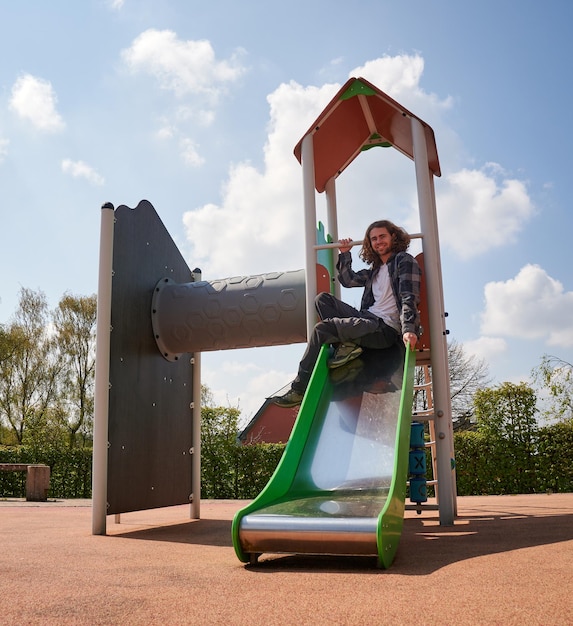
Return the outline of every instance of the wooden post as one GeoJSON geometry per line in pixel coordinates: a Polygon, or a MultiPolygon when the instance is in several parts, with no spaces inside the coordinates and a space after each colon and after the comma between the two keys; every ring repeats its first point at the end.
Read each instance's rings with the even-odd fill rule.
{"type": "Polygon", "coordinates": [[[26,501],[43,502],[47,501],[47,494],[49,489],[50,473],[50,467],[47,465],[28,465],[27,469],[26,486],[26,501]]]}

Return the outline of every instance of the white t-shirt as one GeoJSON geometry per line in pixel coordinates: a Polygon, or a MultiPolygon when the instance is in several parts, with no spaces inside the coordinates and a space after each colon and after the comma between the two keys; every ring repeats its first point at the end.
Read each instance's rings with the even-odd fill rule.
{"type": "Polygon", "coordinates": [[[399,332],[401,328],[399,314],[392,288],[388,270],[388,266],[384,263],[380,268],[372,284],[373,294],[375,301],[373,305],[369,308],[369,311],[382,319],[387,324],[399,332]]]}

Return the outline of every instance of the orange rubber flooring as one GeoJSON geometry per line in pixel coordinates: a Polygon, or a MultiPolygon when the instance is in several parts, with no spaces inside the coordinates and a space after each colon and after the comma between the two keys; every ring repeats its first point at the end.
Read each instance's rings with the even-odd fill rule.
{"type": "Polygon", "coordinates": [[[230,531],[233,514],[246,503],[238,501],[201,501],[201,520],[190,520],[189,505],[123,514],[118,525],[114,516],[107,517],[107,536],[92,536],[91,502],[74,500],[39,503],[0,499],[0,625],[184,625],[188,624],[257,625],[481,625],[573,625],[573,494],[544,494],[538,495],[458,497],[458,516],[453,527],[439,526],[437,511],[419,515],[407,510],[403,534],[393,566],[388,570],[377,569],[375,558],[322,557],[264,554],[256,567],[247,567],[235,557],[230,531]]]}

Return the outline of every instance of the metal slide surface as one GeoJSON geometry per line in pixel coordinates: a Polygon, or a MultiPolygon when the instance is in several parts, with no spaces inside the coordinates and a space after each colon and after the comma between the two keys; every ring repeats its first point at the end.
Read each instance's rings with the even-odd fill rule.
{"type": "Polygon", "coordinates": [[[281,553],[377,556],[379,565],[387,568],[392,563],[402,530],[407,474],[415,358],[415,352],[397,346],[391,349],[365,351],[360,357],[343,368],[329,370],[326,365],[328,350],[323,347],[282,459],[268,484],[254,501],[235,514],[232,529],[235,550],[240,561],[255,563],[261,553],[281,553]]]}

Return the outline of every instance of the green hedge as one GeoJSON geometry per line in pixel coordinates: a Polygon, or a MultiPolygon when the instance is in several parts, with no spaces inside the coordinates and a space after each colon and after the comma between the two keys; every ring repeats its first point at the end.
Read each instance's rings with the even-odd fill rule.
{"type": "Polygon", "coordinates": [[[516,444],[508,440],[494,439],[475,432],[456,433],[454,439],[456,462],[457,488],[459,495],[485,495],[552,492],[573,492],[573,423],[561,423],[538,429],[530,446],[516,444]]]}
{"type": "Polygon", "coordinates": [[[201,488],[202,498],[211,499],[252,499],[264,488],[279,462],[284,450],[285,444],[258,444],[246,446],[237,445],[230,449],[228,458],[202,456],[202,483],[201,488]]]}
{"type": "MultiPolygon", "coordinates": [[[[455,433],[454,440],[456,455],[457,488],[459,495],[483,495],[552,492],[573,492],[573,423],[563,423],[539,429],[530,450],[506,440],[496,440],[474,432],[455,433]]],[[[265,486],[280,460],[285,446],[281,444],[258,444],[231,447],[224,458],[205,455],[202,460],[202,497],[208,499],[250,499],[255,497],[265,486]]],[[[92,449],[60,450],[49,449],[36,451],[23,447],[0,448],[0,463],[46,463],[51,467],[50,498],[91,498],[91,471],[92,449]]],[[[25,472],[0,472],[0,497],[25,497],[25,472]]]]}
{"type": "MultiPolygon", "coordinates": [[[[0,447],[0,463],[40,463],[49,465],[51,469],[50,481],[49,498],[91,498],[92,456],[92,450],[88,448],[76,449],[56,449],[50,448],[39,450],[24,446],[15,447],[0,447]]],[[[0,472],[0,497],[25,497],[26,472],[0,472]]]]}
{"type": "MultiPolygon", "coordinates": [[[[281,458],[285,446],[281,444],[260,444],[251,446],[235,446],[230,450],[225,458],[205,456],[202,460],[202,497],[209,499],[250,499],[255,497],[265,486],[281,458]]],[[[87,448],[72,450],[33,450],[24,446],[16,447],[0,447],[0,463],[45,463],[51,467],[49,498],[91,498],[91,482],[92,450],[87,448]]],[[[25,497],[26,472],[0,472],[0,498],[25,497]]]]}

